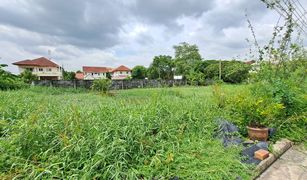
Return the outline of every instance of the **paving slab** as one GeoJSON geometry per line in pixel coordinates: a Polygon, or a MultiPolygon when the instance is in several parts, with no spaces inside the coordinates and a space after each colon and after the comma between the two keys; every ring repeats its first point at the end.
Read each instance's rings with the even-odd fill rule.
{"type": "Polygon", "coordinates": [[[266,170],[263,172],[257,180],[307,180],[307,151],[298,148],[294,146],[295,147],[292,147],[287,151],[276,161],[266,170]]]}

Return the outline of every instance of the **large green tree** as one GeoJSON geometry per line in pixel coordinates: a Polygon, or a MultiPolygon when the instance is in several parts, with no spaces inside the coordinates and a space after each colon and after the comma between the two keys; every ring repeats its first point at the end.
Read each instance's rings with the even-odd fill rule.
{"type": "Polygon", "coordinates": [[[242,62],[238,61],[228,61],[230,62],[226,62],[226,64],[223,71],[224,71],[223,81],[231,83],[240,83],[242,82],[248,78],[249,71],[251,68],[251,66],[242,62]]]}
{"type": "Polygon", "coordinates": [[[173,70],[174,66],[174,62],[171,56],[163,55],[159,55],[161,56],[155,56],[152,63],[148,69],[148,77],[151,79],[173,79],[173,74],[174,76],[173,70]]]}
{"type": "Polygon", "coordinates": [[[173,46],[173,47],[175,50],[175,64],[176,74],[185,76],[185,77],[189,75],[189,73],[194,71],[195,66],[200,62],[202,61],[202,58],[199,52],[197,45],[191,45],[185,42],[183,42],[178,45],[173,46]]]}
{"type": "MultiPolygon", "coordinates": [[[[232,60],[234,61],[222,61],[221,64],[221,73],[222,71],[221,77],[224,82],[233,83],[240,83],[247,79],[249,72],[250,68],[251,70],[251,65],[245,64],[244,62],[238,61],[232,60]]],[[[206,79],[210,79],[214,80],[219,78],[219,61],[212,61],[210,65],[205,68],[204,72],[206,79]]]]}
{"type": "Polygon", "coordinates": [[[198,61],[193,65],[194,67],[190,69],[190,70],[186,76],[186,78],[189,82],[190,84],[199,85],[205,85],[206,73],[206,68],[210,65],[216,63],[216,61],[212,60],[206,60],[202,61],[198,61]]]}
{"type": "Polygon", "coordinates": [[[147,69],[143,66],[137,65],[139,66],[135,66],[132,70],[132,78],[135,79],[145,79],[146,75],[146,73],[147,69]]]}

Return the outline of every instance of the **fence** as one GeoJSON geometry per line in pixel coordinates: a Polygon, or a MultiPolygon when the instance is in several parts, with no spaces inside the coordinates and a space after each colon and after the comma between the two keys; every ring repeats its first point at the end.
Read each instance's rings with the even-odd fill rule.
{"type": "MultiPolygon", "coordinates": [[[[188,83],[184,80],[112,80],[112,84],[110,88],[110,89],[115,90],[122,89],[143,88],[167,87],[178,86],[183,86],[187,84],[188,83]]],[[[37,86],[62,87],[65,88],[84,88],[88,89],[92,86],[93,82],[92,80],[40,80],[38,81],[34,81],[33,84],[37,86]]]]}

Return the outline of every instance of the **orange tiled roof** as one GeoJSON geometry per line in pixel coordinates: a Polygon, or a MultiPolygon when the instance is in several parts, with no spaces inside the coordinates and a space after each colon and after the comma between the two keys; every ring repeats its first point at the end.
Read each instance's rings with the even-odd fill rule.
{"type": "Polygon", "coordinates": [[[253,60],[249,60],[251,61],[246,61],[243,63],[248,64],[250,65],[255,63],[257,61],[253,60]]]}
{"type": "Polygon", "coordinates": [[[36,59],[30,60],[26,60],[20,61],[13,63],[14,65],[31,66],[48,67],[58,67],[60,66],[50,60],[44,57],[41,57],[36,59]]]}
{"type": "Polygon", "coordinates": [[[84,74],[82,73],[76,73],[75,76],[75,78],[79,80],[83,80],[84,78],[84,74]]]}
{"type": "Polygon", "coordinates": [[[112,68],[104,67],[95,67],[87,66],[83,66],[83,72],[98,73],[102,73],[111,72],[112,68]]]}
{"type": "Polygon", "coordinates": [[[124,71],[130,71],[132,70],[127,67],[123,65],[120,66],[112,70],[114,71],[111,72],[124,71]]]}

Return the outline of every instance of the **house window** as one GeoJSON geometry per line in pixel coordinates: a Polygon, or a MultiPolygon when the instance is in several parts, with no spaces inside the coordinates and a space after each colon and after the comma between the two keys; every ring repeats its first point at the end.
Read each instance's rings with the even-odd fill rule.
{"type": "Polygon", "coordinates": [[[43,68],[39,68],[39,71],[42,72],[43,70],[43,68]]]}
{"type": "Polygon", "coordinates": [[[51,72],[53,70],[50,68],[48,68],[47,71],[51,72]]]}
{"type": "Polygon", "coordinates": [[[122,74],[122,72],[119,73],[122,74]]]}
{"type": "Polygon", "coordinates": [[[33,68],[26,68],[26,70],[28,70],[32,72],[33,70],[33,68]]]}

